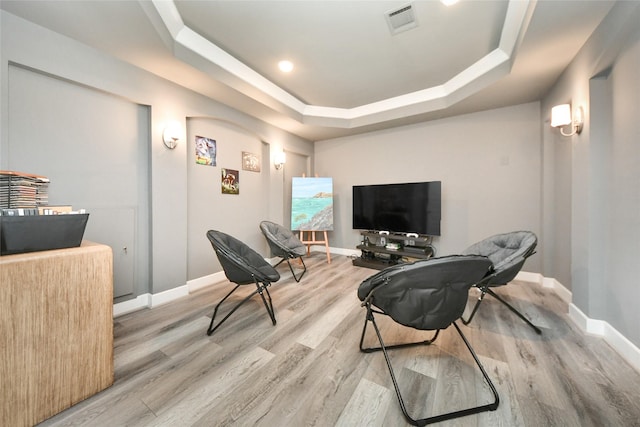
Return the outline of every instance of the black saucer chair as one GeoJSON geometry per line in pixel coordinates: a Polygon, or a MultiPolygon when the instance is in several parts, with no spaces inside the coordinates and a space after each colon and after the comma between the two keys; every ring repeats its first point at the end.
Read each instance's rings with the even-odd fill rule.
{"type": "Polygon", "coordinates": [[[286,260],[295,280],[299,282],[307,270],[304,261],[302,257],[306,254],[306,247],[292,231],[276,223],[268,221],[262,221],[260,224],[260,229],[267,241],[273,255],[282,258],[274,267],[276,267],[286,260]],[[291,259],[299,259],[303,267],[302,273],[297,277],[295,273],[291,263],[291,259]]]}
{"type": "Polygon", "coordinates": [[[279,273],[260,255],[240,240],[222,232],[214,230],[208,230],[207,235],[229,281],[237,285],[216,305],[207,333],[209,336],[243,304],[255,295],[259,294],[272,321],[273,325],[277,325],[271,297],[267,287],[280,279],[279,273]],[[227,315],[214,326],[216,315],[221,304],[242,285],[249,285],[255,284],[256,289],[231,309],[227,315]]]}
{"type": "Polygon", "coordinates": [[[360,343],[360,351],[368,353],[381,350],[385,358],[401,409],[407,421],[413,425],[420,426],[486,411],[493,411],[499,406],[499,395],[470,344],[456,323],[464,311],[470,287],[482,279],[491,267],[491,262],[488,258],[479,256],[451,256],[418,261],[414,263],[390,267],[370,277],[361,283],[358,290],[358,296],[366,310],[366,316],[360,343]],[[492,392],[495,400],[491,403],[416,420],[409,415],[397,382],[387,350],[420,345],[429,345],[435,341],[441,329],[445,329],[453,324],[476,363],[492,392]],[[431,339],[417,342],[385,345],[374,315],[385,315],[402,325],[420,330],[436,331],[431,339]],[[365,334],[369,323],[373,326],[381,347],[364,347],[365,334]]]}
{"type": "Polygon", "coordinates": [[[535,330],[537,334],[541,334],[541,330],[515,308],[492,290],[491,288],[505,285],[513,280],[522,268],[527,258],[535,253],[535,249],[537,245],[537,236],[529,231],[515,231],[491,236],[470,246],[461,253],[465,255],[479,255],[488,257],[493,263],[493,272],[474,285],[480,290],[480,295],[468,319],[461,319],[465,325],[470,323],[487,293],[502,303],[535,330]]]}

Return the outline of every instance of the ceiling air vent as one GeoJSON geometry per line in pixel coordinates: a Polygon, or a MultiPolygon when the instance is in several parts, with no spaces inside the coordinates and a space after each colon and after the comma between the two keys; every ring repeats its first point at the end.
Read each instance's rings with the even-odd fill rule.
{"type": "Polygon", "coordinates": [[[414,14],[414,5],[410,3],[400,8],[395,9],[386,13],[385,16],[391,32],[394,35],[408,30],[417,27],[418,24],[414,14]]]}

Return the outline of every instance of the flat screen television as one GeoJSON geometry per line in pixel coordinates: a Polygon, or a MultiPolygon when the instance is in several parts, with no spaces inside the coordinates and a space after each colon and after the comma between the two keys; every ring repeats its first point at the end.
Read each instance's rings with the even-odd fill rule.
{"type": "Polygon", "coordinates": [[[397,233],[415,233],[421,235],[440,236],[441,210],[441,181],[436,181],[425,182],[353,186],[353,212],[352,221],[353,229],[379,231],[387,231],[397,233]]]}

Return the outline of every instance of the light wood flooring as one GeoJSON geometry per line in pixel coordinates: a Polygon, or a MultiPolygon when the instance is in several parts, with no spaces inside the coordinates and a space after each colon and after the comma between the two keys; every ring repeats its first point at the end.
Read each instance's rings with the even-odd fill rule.
{"type": "MultiPolygon", "coordinates": [[[[115,385],[44,422],[43,426],[406,426],[401,413],[382,353],[362,354],[358,346],[365,313],[355,293],[360,282],[377,271],[353,266],[349,257],[334,256],[330,265],[323,254],[314,253],[306,259],[309,270],[300,283],[294,281],[285,262],[277,268],[283,277],[270,288],[278,323],[273,326],[258,296],[243,306],[210,338],[206,334],[214,304],[231,289],[229,282],[222,282],[164,306],[115,318],[115,385]]],[[[601,339],[583,335],[566,316],[567,306],[552,290],[525,282],[514,282],[497,290],[543,329],[541,337],[497,301],[488,295],[470,326],[461,326],[498,389],[501,401],[498,410],[439,423],[445,426],[640,426],[640,375],[601,339]]],[[[390,352],[410,413],[419,418],[437,413],[490,402],[491,395],[453,326],[442,332],[433,345],[390,352]]],[[[386,341],[428,338],[431,334],[401,327],[382,317],[380,323],[386,341]]],[[[372,334],[366,343],[377,344],[372,334]]],[[[470,303],[478,295],[472,289],[470,303]]]]}

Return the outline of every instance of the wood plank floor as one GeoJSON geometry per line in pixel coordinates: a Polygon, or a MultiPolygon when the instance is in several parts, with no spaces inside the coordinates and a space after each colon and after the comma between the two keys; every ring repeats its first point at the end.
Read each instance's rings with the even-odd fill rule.
{"type": "MultiPolygon", "coordinates": [[[[205,334],[214,305],[231,287],[226,281],[161,307],[115,318],[115,364],[116,380],[113,386],[40,424],[52,426],[405,426],[382,353],[362,354],[358,346],[365,313],[355,293],[359,283],[376,271],[353,266],[349,257],[334,256],[329,266],[323,254],[315,253],[306,259],[309,270],[300,283],[294,281],[285,263],[277,267],[283,278],[271,288],[278,324],[273,326],[259,298],[254,298],[239,309],[211,338],[205,334]]],[[[567,317],[567,305],[552,290],[528,283],[516,282],[496,290],[544,330],[540,337],[496,300],[487,296],[471,325],[461,326],[498,389],[501,400],[498,410],[440,423],[449,426],[640,426],[640,375],[601,339],[583,335],[567,317]]],[[[453,326],[442,332],[434,345],[393,351],[391,357],[410,412],[417,418],[491,401],[491,395],[453,326]]],[[[404,328],[383,317],[379,324],[387,341],[428,338],[430,334],[404,328]]],[[[476,298],[476,290],[471,290],[470,303],[476,298]]],[[[371,335],[367,344],[377,344],[371,335]]]]}

